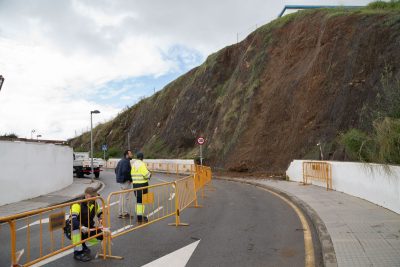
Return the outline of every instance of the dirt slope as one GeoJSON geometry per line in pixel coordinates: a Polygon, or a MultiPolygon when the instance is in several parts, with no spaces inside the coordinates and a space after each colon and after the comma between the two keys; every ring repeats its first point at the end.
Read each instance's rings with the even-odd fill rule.
{"type": "MultiPolygon", "coordinates": [[[[292,159],[306,157],[311,158],[319,156],[317,143],[325,144],[325,157],[342,160],[345,155],[340,147],[329,146],[338,134],[360,124],[360,111],[365,103],[373,102],[381,87],[380,79],[384,68],[389,66],[395,78],[400,78],[400,12],[367,11],[321,10],[290,15],[259,28],[239,44],[227,47],[209,56],[205,63],[182,76],[167,86],[161,91],[120,114],[114,120],[95,128],[95,146],[99,147],[106,140],[110,146],[125,149],[127,145],[127,131],[131,136],[131,147],[143,150],[149,157],[197,157],[196,135],[204,135],[207,139],[205,154],[211,166],[227,169],[246,171],[284,171],[292,159]]],[[[75,148],[89,149],[89,133],[69,141],[75,148]]]]}

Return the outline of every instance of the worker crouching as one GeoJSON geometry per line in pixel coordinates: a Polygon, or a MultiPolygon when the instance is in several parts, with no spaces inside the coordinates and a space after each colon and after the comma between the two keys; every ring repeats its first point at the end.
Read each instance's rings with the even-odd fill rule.
{"type": "MultiPolygon", "coordinates": [[[[77,244],[74,248],[74,258],[77,260],[86,262],[92,259],[89,248],[85,243],[79,244],[79,242],[97,234],[101,233],[101,230],[95,227],[95,222],[94,220],[95,216],[98,216],[100,226],[102,222],[102,211],[96,201],[93,200],[85,202],[73,204],[71,208],[71,217],[72,229],[71,238],[73,244],[77,244]]],[[[85,194],[84,198],[89,199],[98,196],[97,191],[93,187],[89,187],[85,189],[85,194]]],[[[98,243],[98,240],[104,240],[102,235],[95,238],[87,240],[89,244],[94,245],[98,243]]]]}

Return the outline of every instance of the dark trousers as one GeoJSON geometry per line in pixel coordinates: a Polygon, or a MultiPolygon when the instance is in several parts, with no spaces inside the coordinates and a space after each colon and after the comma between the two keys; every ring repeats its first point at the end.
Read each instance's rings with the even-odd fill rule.
{"type": "MultiPolygon", "coordinates": [[[[143,194],[147,194],[148,192],[148,188],[145,188],[145,189],[134,191],[135,197],[136,195],[136,200],[137,204],[142,204],[142,200],[143,194]]],[[[137,183],[133,183],[133,189],[144,187],[146,187],[150,184],[147,182],[146,183],[142,183],[138,184],[137,183]]],[[[141,214],[138,214],[137,217],[138,220],[142,220],[142,218],[143,218],[141,214]]]]}
{"type": "MultiPolygon", "coordinates": [[[[136,197],[137,203],[142,203],[142,196],[143,194],[147,194],[148,193],[148,189],[146,188],[141,190],[135,191],[134,192],[134,193],[136,197]]],[[[145,183],[141,183],[139,184],[133,183],[133,189],[138,188],[145,187],[149,186],[149,183],[147,182],[145,183]]]]}

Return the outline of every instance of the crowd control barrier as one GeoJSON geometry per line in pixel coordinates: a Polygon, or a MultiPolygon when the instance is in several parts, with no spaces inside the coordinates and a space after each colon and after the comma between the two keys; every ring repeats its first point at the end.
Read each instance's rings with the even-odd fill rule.
{"type": "Polygon", "coordinates": [[[109,195],[107,200],[108,218],[111,233],[108,237],[108,242],[107,257],[118,259],[122,259],[122,257],[112,255],[112,247],[111,249],[112,240],[118,237],[140,229],[162,220],[175,216],[175,222],[168,224],[174,226],[188,226],[189,224],[181,222],[180,217],[182,211],[189,207],[199,208],[197,197],[197,191],[202,188],[211,181],[211,168],[202,166],[193,166],[194,174],[172,182],[163,183],[139,188],[125,190],[114,192],[109,195]],[[117,217],[124,212],[130,214],[123,217],[115,223],[110,219],[117,217]],[[138,213],[138,207],[147,219],[139,221],[137,217],[138,213]],[[199,187],[196,187],[197,180],[199,187]],[[138,196],[142,197],[141,202],[138,196]]]}
{"type": "Polygon", "coordinates": [[[188,207],[199,208],[197,195],[201,189],[204,197],[204,187],[211,183],[212,172],[209,167],[193,165],[193,174],[171,182],[162,183],[139,188],[124,190],[110,193],[106,202],[100,197],[76,201],[6,217],[0,218],[0,228],[2,237],[4,237],[4,225],[8,224],[11,244],[10,249],[11,261],[5,264],[1,261],[1,266],[29,266],[72,248],[77,244],[89,242],[98,237],[102,237],[104,241],[99,256],[103,259],[109,258],[116,259],[122,259],[122,257],[112,255],[112,243],[113,239],[150,225],[156,222],[175,216],[175,222],[169,224],[177,227],[189,224],[180,222],[181,213],[188,207]],[[90,201],[98,201],[103,212],[102,223],[97,222],[98,228],[93,229],[92,234],[74,245],[64,234],[65,220],[71,216],[70,206],[90,201]],[[110,220],[126,213],[120,220],[110,220]],[[32,228],[39,228],[31,236],[32,228]],[[138,220],[138,215],[142,215],[142,220],[138,220]]]}
{"type": "MultiPolygon", "coordinates": [[[[105,221],[101,227],[98,221],[95,225],[99,225],[87,233],[87,237],[74,245],[71,240],[66,237],[64,233],[65,222],[71,215],[70,207],[74,204],[78,204],[91,201],[96,201],[103,212],[103,216],[106,216],[105,201],[100,197],[96,197],[67,203],[10,216],[0,218],[0,223],[2,223],[2,231],[7,223],[9,227],[10,251],[10,262],[2,262],[7,260],[2,258],[0,266],[30,266],[55,255],[72,248],[77,244],[81,244],[85,242],[91,241],[99,237],[103,237],[104,233],[101,229],[106,229],[105,221]]],[[[102,244],[102,251],[105,259],[106,246],[102,244]]],[[[79,232],[82,236],[81,227],[80,226],[79,232]]],[[[82,226],[82,220],[79,225],[82,226]]],[[[72,224],[71,229],[72,234],[72,224]]]]}
{"type": "Polygon", "coordinates": [[[326,183],[326,186],[327,190],[332,190],[332,171],[331,164],[327,162],[314,162],[316,161],[309,162],[305,162],[307,161],[303,162],[303,184],[306,185],[312,183],[313,180],[321,182],[326,183]]]}

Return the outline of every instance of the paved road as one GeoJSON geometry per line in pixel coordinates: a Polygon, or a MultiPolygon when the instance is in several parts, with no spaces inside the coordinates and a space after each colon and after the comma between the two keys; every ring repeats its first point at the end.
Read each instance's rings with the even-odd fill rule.
{"type": "MultiPolygon", "coordinates": [[[[96,259],[88,263],[83,264],[74,260],[71,253],[45,265],[47,266],[142,266],[186,246],[193,244],[197,245],[186,266],[304,266],[304,243],[302,226],[296,213],[283,201],[270,193],[248,185],[217,180],[212,183],[217,191],[207,191],[205,199],[199,201],[204,207],[200,209],[187,209],[182,213],[181,220],[191,225],[186,227],[173,227],[166,224],[175,221],[173,217],[157,222],[146,227],[119,237],[113,240],[113,254],[124,257],[124,260],[106,260],[96,259]]],[[[104,197],[111,192],[119,189],[115,182],[113,172],[102,172],[101,180],[107,185],[101,193],[104,197]]],[[[164,175],[155,175],[151,183],[158,183],[175,179],[164,175]]],[[[318,246],[315,246],[317,267],[320,263],[321,259],[318,246]]],[[[120,225],[122,220],[112,216],[112,225],[120,225]]],[[[4,252],[8,249],[2,249],[0,264],[5,255],[4,252]]],[[[32,240],[38,237],[33,234],[32,240]]],[[[314,245],[318,243],[314,241],[314,245]]]]}

